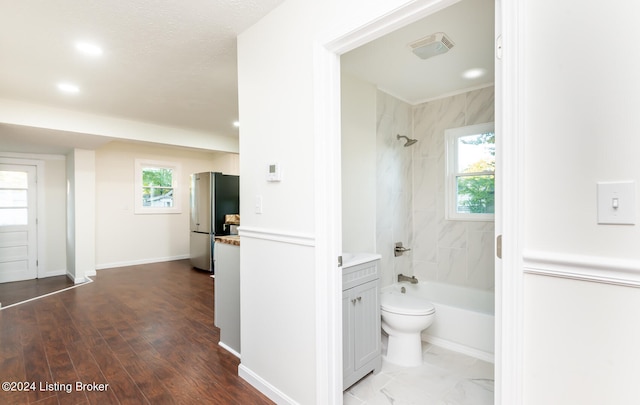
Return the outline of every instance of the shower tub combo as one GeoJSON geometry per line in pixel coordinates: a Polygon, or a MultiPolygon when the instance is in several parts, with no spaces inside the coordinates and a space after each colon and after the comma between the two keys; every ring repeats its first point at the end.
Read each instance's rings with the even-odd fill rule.
{"type": "Polygon", "coordinates": [[[383,288],[382,292],[394,289],[399,291],[402,287],[406,288],[406,293],[423,297],[432,302],[436,311],[435,319],[432,325],[422,332],[422,340],[448,349],[469,355],[490,362],[494,361],[494,292],[429,281],[415,284],[405,283],[397,283],[383,288]]]}

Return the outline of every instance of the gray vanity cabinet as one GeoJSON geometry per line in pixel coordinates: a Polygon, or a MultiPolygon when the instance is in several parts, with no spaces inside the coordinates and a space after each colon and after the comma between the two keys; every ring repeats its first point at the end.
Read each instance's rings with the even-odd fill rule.
{"type": "Polygon", "coordinates": [[[381,367],[381,345],[379,287],[379,278],[377,266],[377,260],[343,269],[343,294],[342,298],[343,314],[343,388],[346,389],[370,372],[379,372],[381,367]]]}

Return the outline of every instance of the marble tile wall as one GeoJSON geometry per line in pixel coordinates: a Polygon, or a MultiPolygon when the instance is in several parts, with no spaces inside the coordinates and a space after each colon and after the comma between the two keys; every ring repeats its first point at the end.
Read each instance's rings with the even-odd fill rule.
{"type": "Polygon", "coordinates": [[[494,87],[489,87],[413,106],[381,91],[377,92],[377,184],[376,217],[377,250],[382,256],[382,286],[391,284],[399,273],[414,275],[422,280],[430,280],[488,290],[494,289],[494,222],[446,221],[444,215],[444,182],[445,160],[444,133],[445,129],[494,121],[494,87]],[[411,253],[400,257],[393,257],[394,242],[401,242],[412,249],[411,253]],[[407,149],[403,146],[404,142],[396,139],[397,134],[406,135],[420,141],[407,149]]]}
{"type": "Polygon", "coordinates": [[[494,290],[494,222],[458,221],[445,221],[444,192],[445,160],[444,133],[446,129],[494,121],[494,87],[489,87],[413,106],[413,137],[419,140],[413,152],[413,207],[412,211],[413,233],[412,269],[417,278],[424,280],[433,280],[487,290],[494,290]]]}
{"type": "Polygon", "coordinates": [[[411,137],[412,119],[412,106],[393,97],[383,92],[377,91],[376,162],[376,244],[377,252],[382,255],[381,264],[381,285],[390,285],[398,273],[411,274],[411,256],[394,257],[393,250],[396,242],[402,242],[406,246],[413,245],[412,218],[412,196],[413,192],[412,179],[411,148],[403,148],[404,142],[396,139],[397,134],[405,135],[411,137]]]}

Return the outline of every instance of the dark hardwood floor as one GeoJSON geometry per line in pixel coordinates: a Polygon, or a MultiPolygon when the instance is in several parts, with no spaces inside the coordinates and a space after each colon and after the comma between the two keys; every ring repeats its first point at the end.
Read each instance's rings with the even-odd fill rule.
{"type": "Polygon", "coordinates": [[[0,283],[0,304],[4,307],[53,292],[74,286],[74,282],[65,275],[57,276],[39,279],[6,283],[0,283]]]}
{"type": "Polygon", "coordinates": [[[0,310],[0,382],[9,383],[9,388],[21,388],[26,381],[30,390],[6,391],[6,383],[0,393],[0,404],[273,404],[236,374],[239,360],[218,345],[219,331],[213,324],[213,293],[212,280],[208,274],[193,270],[187,261],[176,261],[98,271],[95,282],[12,307],[0,310]],[[78,390],[77,383],[101,384],[78,390]]]}

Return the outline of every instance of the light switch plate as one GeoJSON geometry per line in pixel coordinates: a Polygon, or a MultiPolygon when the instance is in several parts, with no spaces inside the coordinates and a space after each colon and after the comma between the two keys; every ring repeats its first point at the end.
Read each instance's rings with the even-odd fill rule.
{"type": "Polygon", "coordinates": [[[618,224],[635,225],[636,217],[636,192],[635,181],[625,181],[623,182],[601,182],[597,183],[598,224],[618,224]]]}

